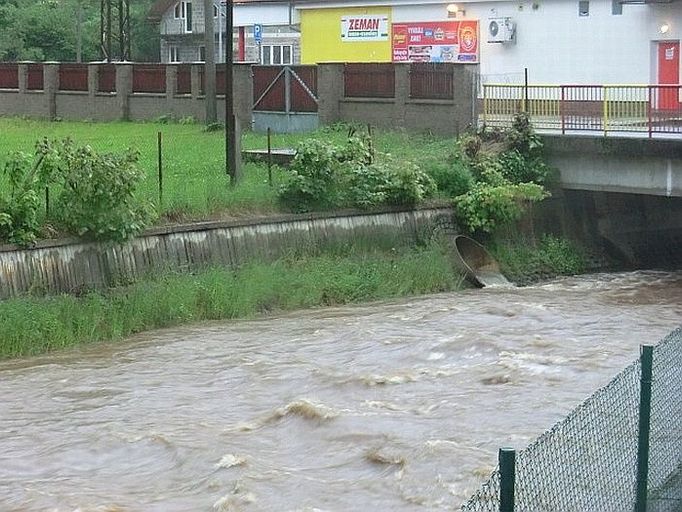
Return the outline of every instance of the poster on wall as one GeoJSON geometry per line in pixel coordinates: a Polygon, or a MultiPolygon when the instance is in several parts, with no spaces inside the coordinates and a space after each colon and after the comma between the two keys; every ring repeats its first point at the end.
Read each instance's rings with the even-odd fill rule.
{"type": "Polygon", "coordinates": [[[342,41],[347,42],[387,41],[389,36],[389,28],[388,15],[367,15],[345,16],[341,17],[341,37],[342,41]]]}
{"type": "Polygon", "coordinates": [[[479,63],[479,25],[478,20],[464,20],[460,21],[398,23],[392,24],[392,62],[438,62],[479,63]]]}

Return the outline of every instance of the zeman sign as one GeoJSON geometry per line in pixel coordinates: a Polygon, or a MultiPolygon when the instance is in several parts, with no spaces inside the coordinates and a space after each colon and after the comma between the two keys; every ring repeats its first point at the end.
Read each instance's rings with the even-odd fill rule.
{"type": "Polygon", "coordinates": [[[384,41],[388,40],[389,28],[388,15],[359,15],[357,16],[345,16],[341,18],[341,38],[343,42],[366,41],[384,41]]]}
{"type": "Polygon", "coordinates": [[[479,59],[479,25],[477,20],[466,20],[462,21],[422,22],[392,24],[392,62],[438,62],[477,63],[479,59]]]}

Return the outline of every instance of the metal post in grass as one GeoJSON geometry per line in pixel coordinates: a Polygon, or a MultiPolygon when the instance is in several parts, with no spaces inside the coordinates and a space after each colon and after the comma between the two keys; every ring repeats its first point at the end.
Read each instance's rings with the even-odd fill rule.
{"type": "Polygon", "coordinates": [[[162,151],[162,132],[158,131],[157,136],[158,163],[158,186],[159,206],[159,210],[161,210],[163,205],[163,174],[162,151]]]}
{"type": "Polygon", "coordinates": [[[515,458],[516,454],[514,449],[510,448],[500,448],[499,453],[500,483],[500,512],[514,512],[515,477],[515,458]]]}
{"type": "Polygon", "coordinates": [[[640,361],[641,365],[639,417],[637,464],[637,478],[635,512],[646,512],[647,506],[648,484],[649,452],[650,422],[652,381],[653,351],[653,346],[645,345],[641,347],[640,361]]]}
{"type": "Polygon", "coordinates": [[[268,173],[268,180],[269,186],[272,186],[272,158],[271,135],[271,129],[269,126],[267,129],[267,151],[268,173]]]}
{"type": "Polygon", "coordinates": [[[50,200],[49,187],[45,186],[45,214],[46,218],[49,218],[50,214],[50,200]]]}

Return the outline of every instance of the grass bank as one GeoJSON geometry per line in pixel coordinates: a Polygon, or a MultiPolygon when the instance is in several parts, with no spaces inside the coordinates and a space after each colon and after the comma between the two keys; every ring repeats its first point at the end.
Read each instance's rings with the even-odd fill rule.
{"type": "MultiPolygon", "coordinates": [[[[139,166],[147,174],[139,194],[154,203],[158,203],[158,156],[157,133],[162,134],[163,204],[157,207],[163,220],[187,220],[221,216],[243,216],[272,213],[279,210],[276,194],[283,177],[280,170],[274,169],[272,187],[268,181],[268,171],[264,164],[244,163],[243,180],[235,187],[230,187],[225,171],[225,141],[223,132],[207,132],[202,124],[190,124],[150,122],[143,123],[123,122],[102,123],[69,121],[53,122],[15,118],[0,118],[0,170],[10,152],[17,151],[32,152],[37,141],[45,137],[55,141],[70,137],[79,145],[88,145],[101,152],[123,152],[127,147],[139,151],[139,166]]],[[[388,131],[375,131],[374,144],[377,150],[417,162],[424,167],[440,160],[454,144],[454,140],[388,131]]],[[[272,147],[295,147],[304,139],[316,136],[342,145],[347,139],[348,127],[340,125],[304,134],[273,134],[272,147]]],[[[266,135],[245,131],[242,140],[242,149],[266,149],[266,135]]],[[[0,172],[0,188],[8,186],[0,172]]]]}
{"type": "Polygon", "coordinates": [[[490,247],[490,251],[499,263],[503,274],[510,280],[519,285],[524,285],[559,276],[580,274],[585,272],[587,268],[588,256],[585,250],[568,240],[550,235],[544,235],[536,240],[526,240],[518,239],[493,241],[490,247]]]}
{"type": "Polygon", "coordinates": [[[215,268],[196,274],[164,274],[127,286],[88,294],[80,297],[64,296],[38,298],[28,297],[0,302],[0,359],[35,355],[85,343],[121,339],[137,332],[205,320],[244,318],[265,313],[326,305],[334,305],[453,290],[461,286],[461,278],[453,272],[446,250],[437,244],[422,247],[370,252],[348,249],[341,253],[305,257],[294,256],[271,263],[252,263],[234,270],[215,268]]]}

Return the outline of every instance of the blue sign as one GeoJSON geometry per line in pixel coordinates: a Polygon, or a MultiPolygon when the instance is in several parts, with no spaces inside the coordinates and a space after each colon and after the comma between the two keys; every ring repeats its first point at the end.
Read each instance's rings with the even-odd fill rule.
{"type": "Polygon", "coordinates": [[[263,29],[262,24],[254,24],[253,27],[253,34],[255,41],[258,45],[262,43],[262,39],[263,29]]]}

